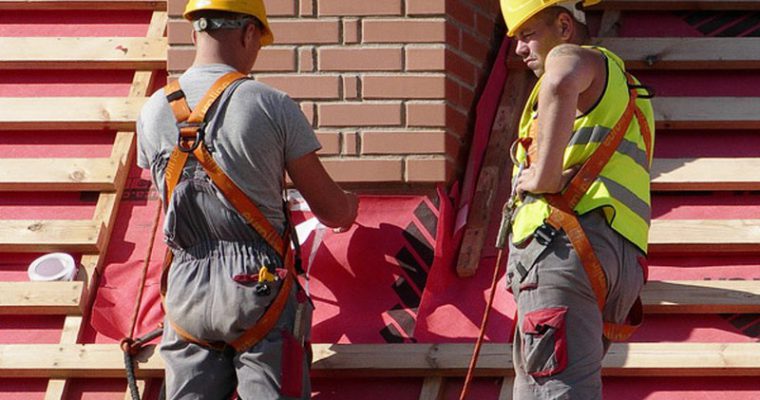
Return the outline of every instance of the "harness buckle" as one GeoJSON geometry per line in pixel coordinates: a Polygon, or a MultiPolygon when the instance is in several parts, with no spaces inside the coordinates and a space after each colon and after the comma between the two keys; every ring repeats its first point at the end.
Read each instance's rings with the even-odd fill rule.
{"type": "Polygon", "coordinates": [[[180,134],[178,135],[177,146],[179,150],[185,153],[191,153],[196,150],[205,137],[205,129],[206,123],[202,121],[195,130],[195,136],[193,141],[191,145],[187,145],[188,138],[182,134],[182,129],[193,129],[189,126],[180,126],[180,134]]]}
{"type": "Polygon", "coordinates": [[[536,229],[533,235],[535,240],[542,246],[548,246],[554,239],[558,235],[558,230],[551,226],[546,223],[544,223],[536,229]]]}

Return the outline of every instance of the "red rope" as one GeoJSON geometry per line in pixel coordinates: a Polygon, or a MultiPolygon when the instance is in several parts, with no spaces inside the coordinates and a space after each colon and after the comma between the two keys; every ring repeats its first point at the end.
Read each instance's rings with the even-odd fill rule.
{"type": "Polygon", "coordinates": [[[465,379],[459,399],[464,400],[467,395],[472,382],[474,371],[482,344],[491,309],[492,308],[498,281],[498,274],[500,267],[502,256],[504,252],[503,249],[499,249],[494,270],[489,298],[484,313],[479,333],[465,379]]]}

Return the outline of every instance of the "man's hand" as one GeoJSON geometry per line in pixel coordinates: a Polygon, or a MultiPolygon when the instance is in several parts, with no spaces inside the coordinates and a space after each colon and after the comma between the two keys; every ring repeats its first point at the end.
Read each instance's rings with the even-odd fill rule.
{"type": "Polygon", "coordinates": [[[352,216],[351,221],[348,225],[339,227],[333,229],[333,232],[338,233],[343,233],[349,230],[353,225],[357,216],[359,200],[358,196],[352,192],[346,192],[346,199],[348,203],[348,207],[352,212],[352,216]]]}
{"type": "Polygon", "coordinates": [[[538,194],[549,193],[558,193],[562,191],[579,170],[580,166],[577,165],[563,171],[560,179],[558,187],[542,187],[538,179],[534,167],[531,167],[522,171],[522,172],[518,177],[516,188],[516,196],[523,202],[526,193],[538,194]]]}

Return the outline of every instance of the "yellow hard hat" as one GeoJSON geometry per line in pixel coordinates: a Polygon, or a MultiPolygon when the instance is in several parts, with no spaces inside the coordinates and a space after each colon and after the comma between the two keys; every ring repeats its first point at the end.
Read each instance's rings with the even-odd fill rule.
{"type": "Polygon", "coordinates": [[[214,10],[225,11],[254,16],[263,24],[264,30],[261,39],[261,46],[269,45],[273,43],[274,39],[267,17],[265,6],[263,0],[189,0],[187,4],[183,15],[185,19],[191,20],[191,14],[197,11],[204,10],[214,10]]]}
{"type": "MultiPolygon", "coordinates": [[[[508,28],[508,36],[513,36],[518,28],[529,19],[544,9],[562,3],[573,2],[570,0],[501,0],[501,8],[503,16],[508,28]]],[[[582,2],[584,7],[590,6],[601,2],[601,0],[578,0],[575,2],[582,2]]]]}

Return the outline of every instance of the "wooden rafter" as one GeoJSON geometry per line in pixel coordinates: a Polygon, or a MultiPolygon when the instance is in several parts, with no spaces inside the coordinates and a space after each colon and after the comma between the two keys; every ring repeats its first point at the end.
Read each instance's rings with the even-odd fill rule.
{"type": "Polygon", "coordinates": [[[760,220],[721,220],[653,220],[650,231],[649,249],[650,253],[715,253],[738,252],[760,252],[760,220]]]}
{"type": "Polygon", "coordinates": [[[110,158],[40,159],[0,159],[0,191],[115,191],[114,180],[119,164],[110,158]]]}
{"type": "Polygon", "coordinates": [[[642,301],[646,313],[689,314],[732,313],[760,313],[760,282],[751,280],[747,281],[728,280],[724,281],[710,280],[712,281],[649,281],[642,292],[642,301]]]}
{"type": "Polygon", "coordinates": [[[60,97],[45,97],[41,98],[0,98],[0,130],[79,130],[117,129],[122,130],[133,130],[138,112],[147,99],[140,97],[76,97],[72,98],[60,97]]]}
{"type": "Polygon", "coordinates": [[[167,38],[125,37],[0,37],[0,48],[5,49],[0,56],[0,69],[21,69],[25,68],[48,69],[163,69],[166,62],[167,38]]]}
{"type": "Polygon", "coordinates": [[[652,168],[652,190],[658,191],[729,190],[760,190],[760,173],[760,158],[685,158],[683,159],[655,159],[652,168]]]}

